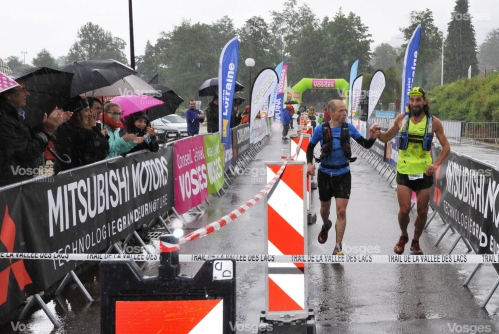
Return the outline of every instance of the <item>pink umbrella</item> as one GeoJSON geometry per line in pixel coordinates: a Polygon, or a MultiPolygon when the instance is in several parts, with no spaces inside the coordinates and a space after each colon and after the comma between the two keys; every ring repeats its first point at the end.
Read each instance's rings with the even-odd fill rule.
{"type": "Polygon", "coordinates": [[[137,112],[141,112],[148,109],[152,108],[152,107],[164,104],[164,102],[152,97],[144,95],[126,95],[122,96],[117,96],[111,99],[110,101],[119,105],[120,105],[124,117],[137,112]]]}

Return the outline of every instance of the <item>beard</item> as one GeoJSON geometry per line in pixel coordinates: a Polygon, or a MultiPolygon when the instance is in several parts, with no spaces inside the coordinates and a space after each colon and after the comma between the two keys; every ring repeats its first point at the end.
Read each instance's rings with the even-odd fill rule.
{"type": "Polygon", "coordinates": [[[423,112],[423,107],[418,107],[414,108],[410,106],[409,105],[409,109],[411,113],[414,117],[418,117],[422,115],[424,111],[423,112]]]}

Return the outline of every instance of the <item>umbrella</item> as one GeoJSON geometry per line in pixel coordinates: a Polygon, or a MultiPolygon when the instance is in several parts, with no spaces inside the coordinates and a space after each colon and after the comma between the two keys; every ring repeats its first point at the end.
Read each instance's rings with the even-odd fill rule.
{"type": "Polygon", "coordinates": [[[294,100],[286,100],[288,101],[284,102],[284,104],[298,104],[300,103],[294,100]]]}
{"type": "Polygon", "coordinates": [[[49,114],[56,106],[61,107],[67,103],[71,98],[71,86],[74,74],[45,67],[35,67],[26,69],[17,74],[14,78],[16,81],[22,83],[30,94],[27,98],[27,103],[26,110],[28,114],[27,119],[28,126],[34,128],[42,122],[44,113],[49,114]]]}
{"type": "Polygon", "coordinates": [[[134,113],[143,111],[159,105],[163,104],[164,102],[152,97],[144,95],[127,95],[123,96],[117,96],[110,100],[112,102],[118,104],[121,108],[123,113],[123,117],[127,116],[134,113]]]}
{"type": "MultiPolygon", "coordinates": [[[[219,77],[206,80],[199,88],[199,96],[211,96],[218,95],[218,78],[219,77]]],[[[245,88],[244,87],[243,85],[236,81],[235,92],[241,91],[245,88]]]]}
{"type": "Polygon", "coordinates": [[[93,60],[77,61],[63,67],[60,70],[74,73],[73,81],[71,89],[71,96],[76,96],[100,88],[112,85],[117,81],[123,78],[136,73],[132,68],[115,60],[109,59],[107,60],[93,60]]]}
{"type": "Polygon", "coordinates": [[[164,104],[151,108],[147,112],[149,119],[152,120],[160,118],[175,113],[177,109],[183,101],[185,100],[174,92],[174,91],[167,87],[160,84],[151,84],[155,91],[155,94],[145,94],[156,98],[164,102],[164,104]]]}
{"type": "Polygon", "coordinates": [[[149,84],[139,77],[135,75],[129,75],[117,81],[111,85],[93,90],[85,93],[86,96],[106,96],[129,95],[149,95],[156,94],[156,90],[149,84]]]}

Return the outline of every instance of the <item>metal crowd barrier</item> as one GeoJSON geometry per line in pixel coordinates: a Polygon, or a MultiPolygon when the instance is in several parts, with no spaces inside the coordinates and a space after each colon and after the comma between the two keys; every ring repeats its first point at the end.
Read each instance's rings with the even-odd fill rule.
{"type": "Polygon", "coordinates": [[[489,141],[493,142],[497,144],[499,140],[499,122],[466,122],[465,125],[462,137],[475,143],[478,140],[489,141]]]}

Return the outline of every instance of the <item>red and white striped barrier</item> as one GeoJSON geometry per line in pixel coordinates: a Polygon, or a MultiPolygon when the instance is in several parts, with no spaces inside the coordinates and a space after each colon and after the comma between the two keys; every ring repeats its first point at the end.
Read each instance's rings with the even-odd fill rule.
{"type": "Polygon", "coordinates": [[[116,333],[153,333],[170,332],[191,334],[198,333],[224,333],[224,318],[223,299],[212,299],[208,300],[160,300],[116,301],[115,308],[116,333]],[[156,319],[156,321],[144,321],[144,319],[156,319]],[[165,316],[165,310],[168,310],[168,316],[165,316]],[[141,310],[139,317],[137,310],[141,310]]]}
{"type": "MultiPolygon", "coordinates": [[[[307,255],[306,241],[307,233],[305,220],[306,206],[304,200],[306,196],[305,186],[306,172],[305,162],[289,162],[286,169],[281,176],[273,191],[266,196],[267,235],[266,252],[267,256],[296,254],[307,255]]],[[[267,275],[266,288],[267,293],[266,312],[267,319],[278,319],[282,316],[292,314],[299,318],[308,316],[308,311],[306,302],[308,292],[305,277],[307,268],[301,263],[290,263],[286,264],[269,262],[266,271],[267,275]]],[[[273,179],[279,169],[279,163],[271,163],[267,162],[267,179],[273,179]]]]}
{"type": "MultiPolygon", "coordinates": [[[[300,137],[294,136],[290,136],[291,140],[290,141],[291,148],[291,152],[295,152],[295,151],[299,150],[299,154],[297,156],[295,160],[298,161],[304,161],[306,165],[306,153],[310,140],[311,135],[302,133],[300,137]],[[298,144],[301,140],[301,144],[298,150],[298,145],[298,144]]],[[[306,195],[307,211],[310,211],[311,202],[310,185],[310,178],[307,174],[306,179],[306,189],[307,187],[306,195]]]]}
{"type": "Polygon", "coordinates": [[[300,161],[305,161],[306,163],[306,153],[310,140],[310,135],[301,133],[302,134],[292,135],[290,137],[290,147],[291,151],[289,152],[299,152],[295,159],[293,160],[300,161]],[[298,151],[298,144],[300,144],[299,149],[298,151]]]}
{"type": "Polygon", "coordinates": [[[313,134],[313,128],[311,126],[308,126],[303,128],[301,130],[302,135],[303,134],[308,134],[311,138],[313,134]]]}
{"type": "Polygon", "coordinates": [[[258,202],[266,194],[271,190],[285,169],[288,161],[294,159],[299,153],[300,148],[303,144],[303,136],[301,136],[293,155],[284,160],[279,170],[273,179],[268,182],[267,185],[248,201],[244,205],[240,206],[226,215],[212,223],[195,231],[190,233],[179,239],[179,245],[208,235],[218,230],[235,220],[258,202]]]}

